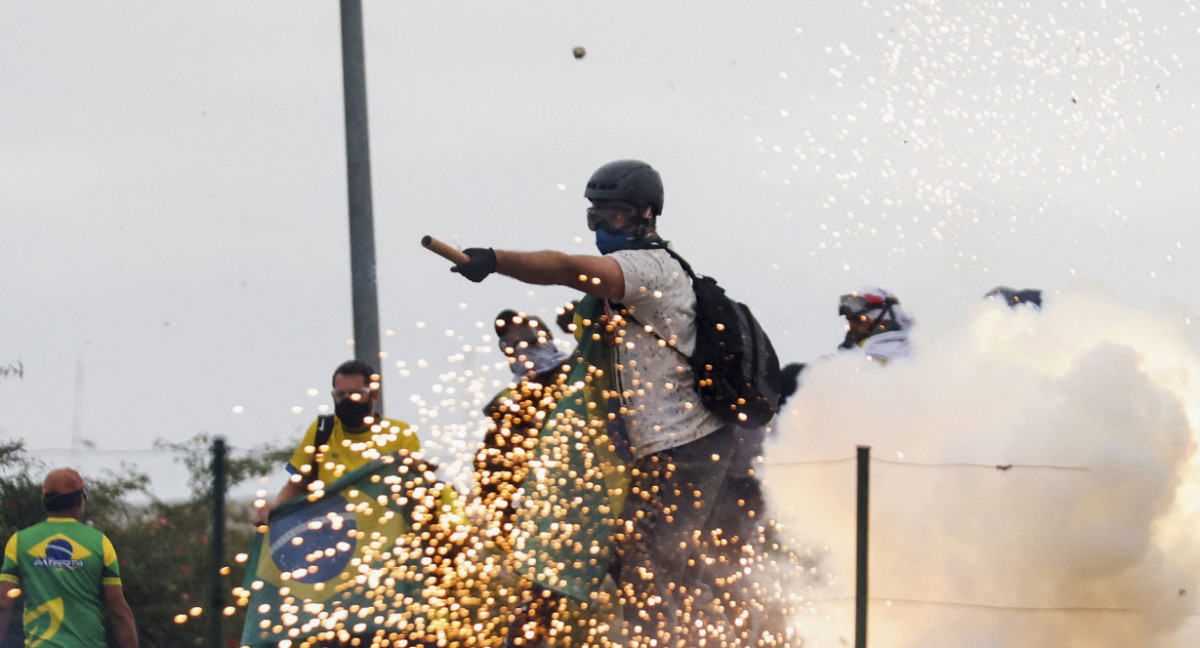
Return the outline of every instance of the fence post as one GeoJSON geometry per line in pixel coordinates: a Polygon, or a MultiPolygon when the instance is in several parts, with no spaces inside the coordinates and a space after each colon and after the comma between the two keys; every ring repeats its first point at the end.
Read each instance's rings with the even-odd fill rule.
{"type": "Polygon", "coordinates": [[[210,648],[222,648],[222,624],[224,603],[222,594],[223,584],[221,571],[224,558],[225,508],[226,492],[226,445],[223,437],[218,436],[213,439],[212,454],[212,473],[213,477],[212,492],[212,537],[210,567],[211,589],[210,612],[210,648]]]}
{"type": "Polygon", "coordinates": [[[856,588],[855,641],[855,648],[866,648],[867,634],[868,574],[869,476],[870,446],[857,446],[857,493],[856,588]]]}

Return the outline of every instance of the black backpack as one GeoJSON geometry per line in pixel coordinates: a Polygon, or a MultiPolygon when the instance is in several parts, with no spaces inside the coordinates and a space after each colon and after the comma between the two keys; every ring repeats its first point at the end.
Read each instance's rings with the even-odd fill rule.
{"type": "Polygon", "coordinates": [[[748,427],[759,427],[770,421],[779,408],[781,375],[779,359],[769,338],[747,306],[730,298],[712,277],[695,274],[686,260],[668,247],[655,247],[667,252],[678,261],[690,278],[696,297],[696,345],[691,357],[677,350],[689,363],[695,375],[695,386],[704,405],[722,421],[748,427]]]}

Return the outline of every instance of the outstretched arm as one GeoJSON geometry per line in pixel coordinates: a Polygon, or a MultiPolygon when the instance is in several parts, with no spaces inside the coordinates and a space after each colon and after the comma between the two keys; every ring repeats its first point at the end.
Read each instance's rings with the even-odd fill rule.
{"type": "MultiPolygon", "coordinates": [[[[104,585],[104,596],[113,627],[114,633],[121,648],[139,648],[139,643],[134,616],[123,594],[123,589],[121,585],[104,585]]],[[[215,614],[221,611],[214,611],[215,614]]]]}
{"type": "Polygon", "coordinates": [[[615,301],[623,298],[625,290],[623,273],[619,264],[611,258],[604,256],[582,255],[570,255],[555,251],[524,252],[496,250],[496,271],[526,283],[541,285],[562,285],[602,298],[615,301]]]}

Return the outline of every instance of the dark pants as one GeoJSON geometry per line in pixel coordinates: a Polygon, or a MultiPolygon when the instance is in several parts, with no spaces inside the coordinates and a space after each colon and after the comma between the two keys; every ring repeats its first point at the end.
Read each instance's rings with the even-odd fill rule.
{"type": "Polygon", "coordinates": [[[621,589],[624,611],[624,625],[630,648],[650,646],[700,645],[700,639],[713,646],[732,645],[732,628],[707,578],[706,564],[711,551],[709,540],[721,488],[731,468],[738,442],[732,426],[726,426],[703,438],[633,461],[631,491],[622,516],[616,547],[621,561],[621,589]]]}
{"type": "Polygon", "coordinates": [[[755,574],[767,556],[767,549],[762,530],[765,520],[765,505],[761,484],[754,472],[754,462],[761,453],[764,430],[736,428],[737,448],[730,468],[719,490],[718,498],[704,535],[708,545],[705,580],[712,588],[721,605],[726,618],[733,620],[737,635],[725,641],[721,648],[737,646],[778,646],[777,641],[762,641],[762,633],[770,631],[764,607],[771,597],[770,592],[764,591],[755,574]],[[754,565],[753,571],[746,571],[749,565],[754,565]]]}

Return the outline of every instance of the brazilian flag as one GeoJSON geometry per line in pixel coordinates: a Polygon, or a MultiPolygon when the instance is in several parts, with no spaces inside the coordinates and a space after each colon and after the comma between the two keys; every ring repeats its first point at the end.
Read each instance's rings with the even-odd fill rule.
{"type": "Polygon", "coordinates": [[[363,647],[389,640],[388,646],[435,644],[457,631],[465,614],[461,603],[452,604],[453,562],[458,547],[455,534],[460,530],[453,488],[438,481],[432,467],[415,454],[402,451],[383,457],[336,480],[322,492],[289,501],[272,512],[268,534],[258,533],[251,550],[245,583],[236,593],[248,612],[240,644],[251,647],[350,645],[355,637],[363,647]]]}
{"type": "Polygon", "coordinates": [[[539,434],[536,458],[523,485],[525,496],[515,512],[520,534],[515,554],[525,576],[540,585],[583,602],[594,599],[614,559],[614,536],[631,480],[627,468],[631,457],[613,384],[612,336],[619,335],[613,320],[605,316],[603,301],[588,295],[576,307],[576,322],[581,333],[563,395],[539,434]]]}

